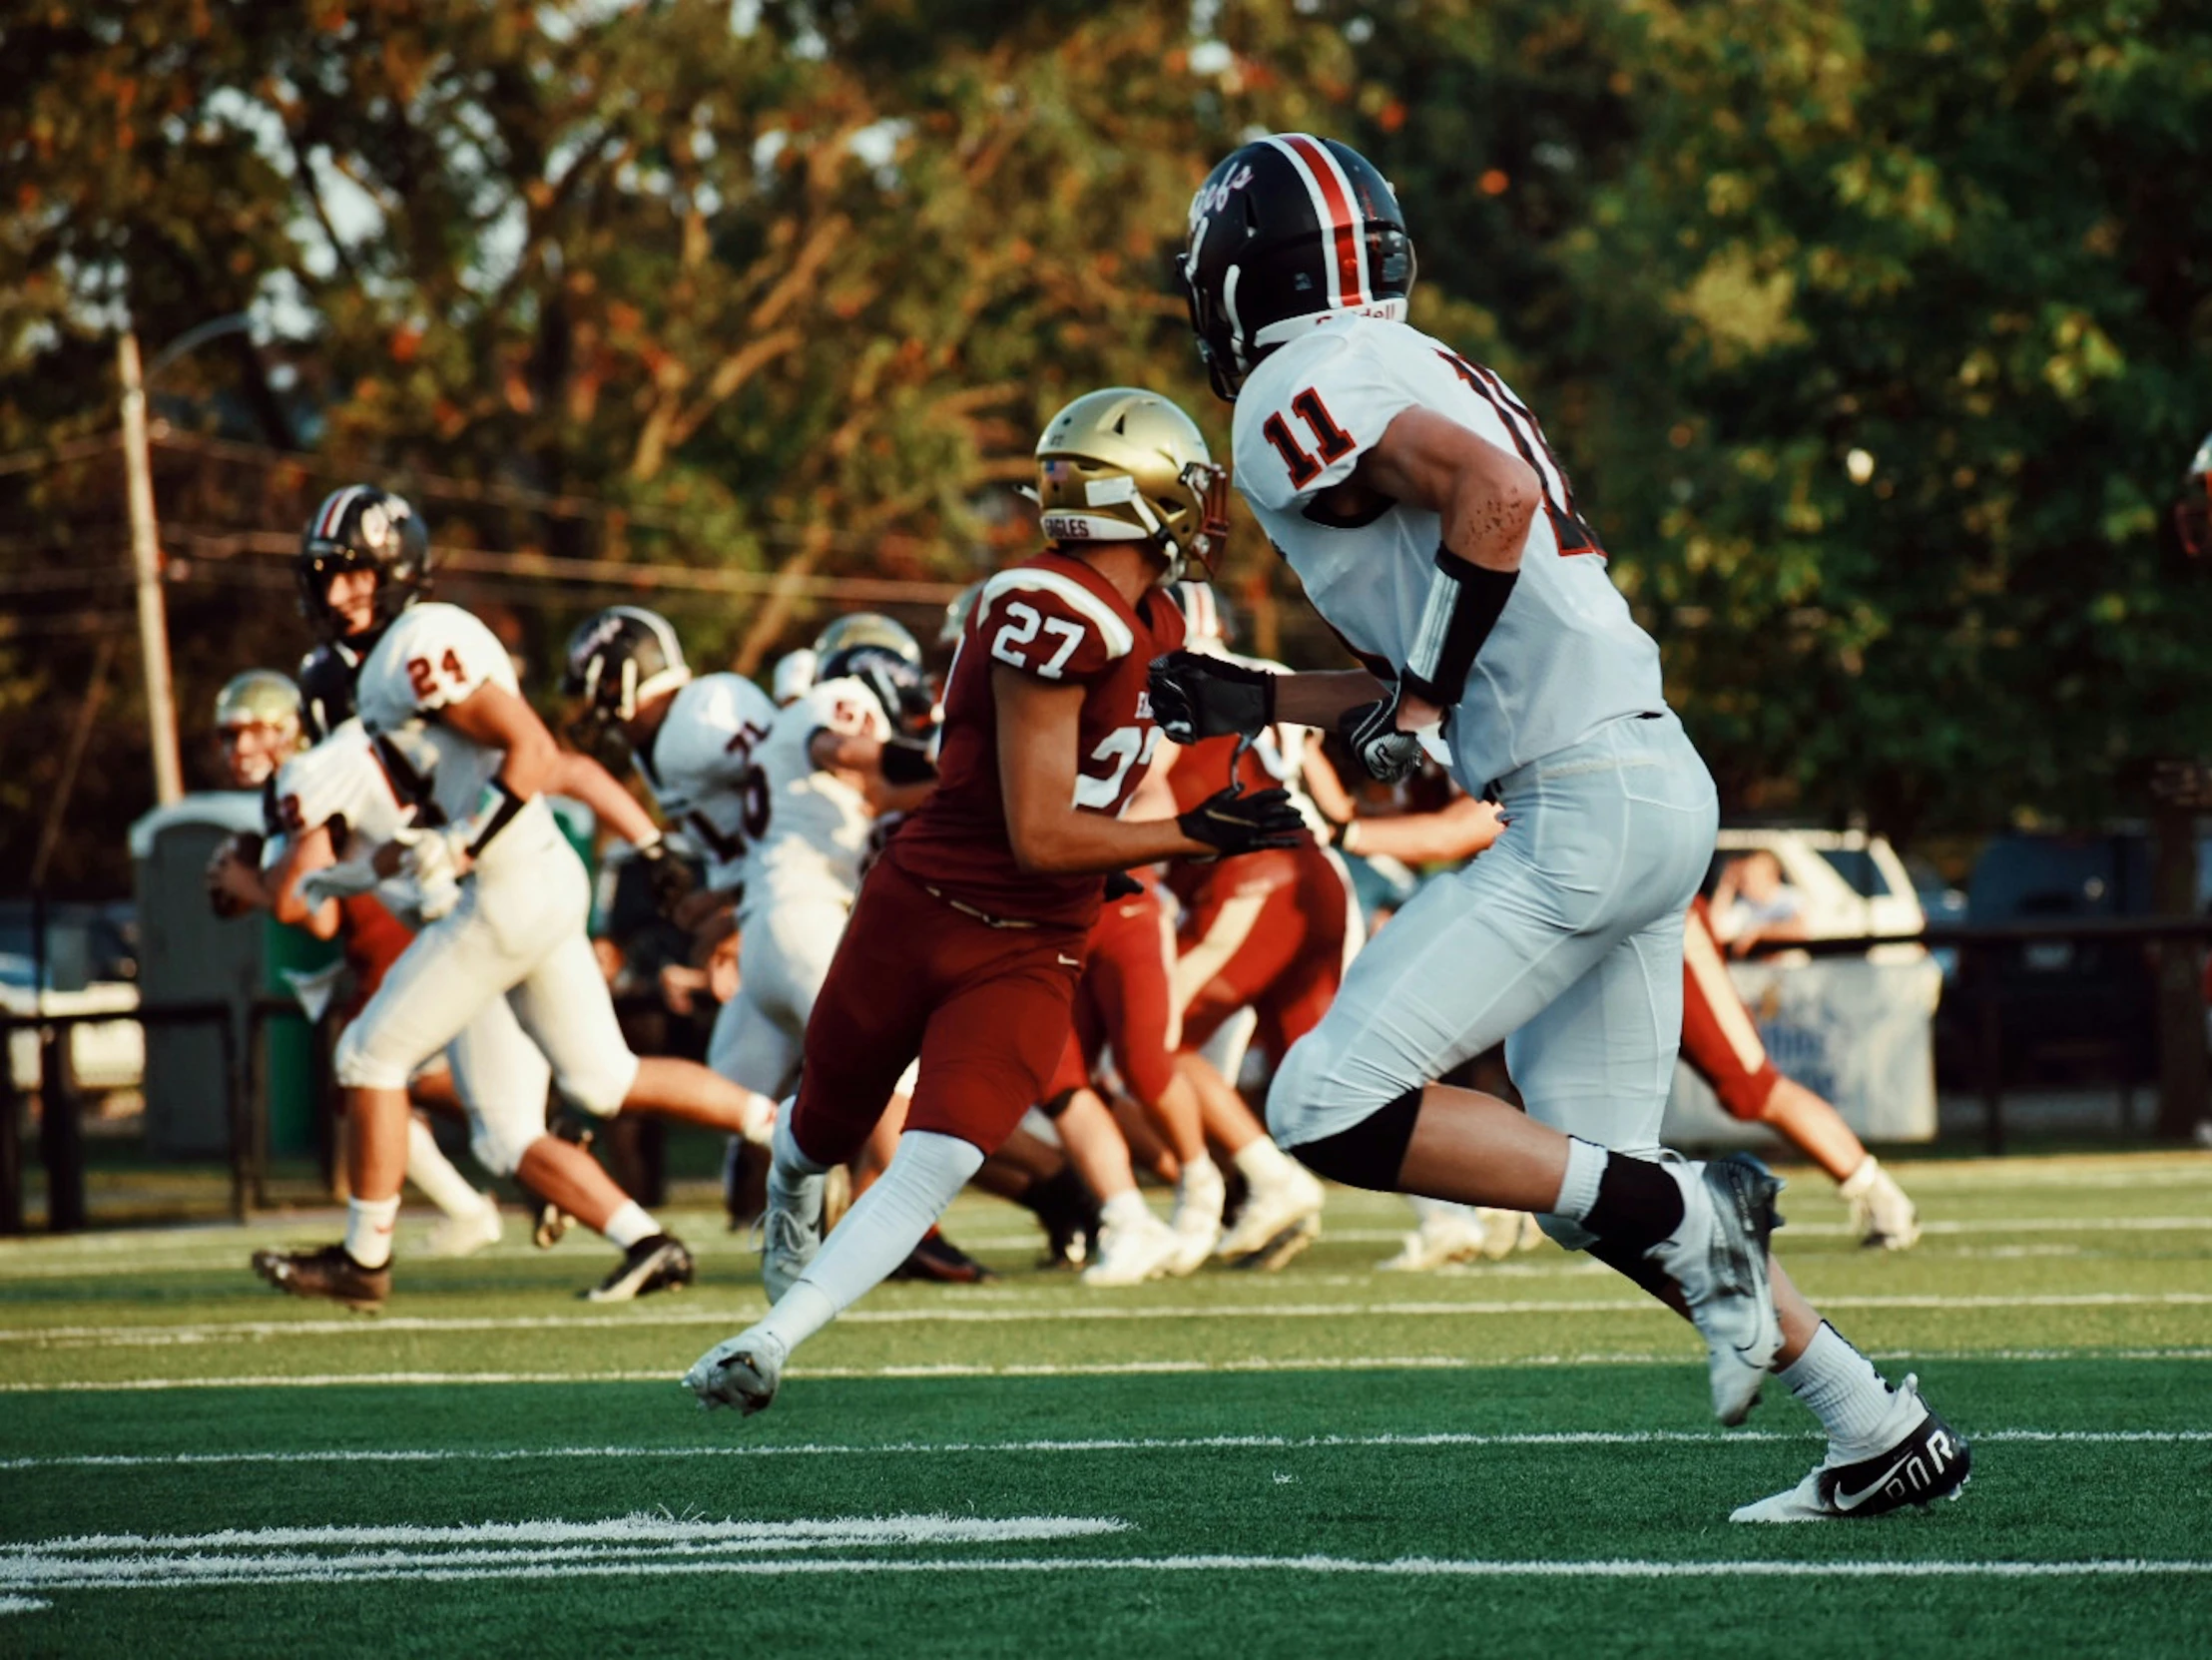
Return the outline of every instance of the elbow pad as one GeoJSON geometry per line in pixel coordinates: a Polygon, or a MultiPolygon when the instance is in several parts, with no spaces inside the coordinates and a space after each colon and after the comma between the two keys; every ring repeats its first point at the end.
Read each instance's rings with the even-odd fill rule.
{"type": "Polygon", "coordinates": [[[1458,704],[1474,660],[1505,607],[1517,581],[1518,570],[1503,572],[1473,565],[1439,545],[1435,560],[1435,569],[1399,689],[1448,710],[1458,704]]]}

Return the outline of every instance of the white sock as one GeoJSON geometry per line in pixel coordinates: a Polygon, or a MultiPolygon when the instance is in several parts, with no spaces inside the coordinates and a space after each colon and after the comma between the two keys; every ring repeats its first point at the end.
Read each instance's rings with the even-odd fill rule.
{"type": "Polygon", "coordinates": [[[1818,1416],[1836,1449],[1844,1454],[1869,1455],[1882,1451],[1888,1443],[1887,1430],[1894,1394],[1868,1360],[1824,1321],[1803,1355],[1795,1363],[1778,1371],[1776,1377],[1818,1416]]]}
{"type": "Polygon", "coordinates": [[[1839,1183],[1839,1193],[1847,1200],[1857,1199],[1873,1187],[1880,1175],[1880,1168],[1876,1158],[1870,1153],[1854,1171],[1839,1183]]]}
{"type": "Polygon", "coordinates": [[[797,1176],[817,1176],[825,1174],[829,1167],[818,1163],[807,1156],[796,1141],[792,1128],[796,1098],[785,1101],[778,1110],[771,1138],[773,1160],[772,1179],[775,1172],[787,1170],[797,1176]]]}
{"type": "Polygon", "coordinates": [[[609,1220],[601,1231],[612,1244],[626,1251],[639,1242],[662,1231],[656,1220],[632,1199],[626,1202],[609,1220]]]}
{"type": "Polygon", "coordinates": [[[343,1248],[355,1263],[373,1270],[385,1266],[391,1258],[393,1232],[400,1203],[397,1195],[380,1201],[349,1200],[343,1248]]]}
{"type": "Polygon", "coordinates": [[[1224,1179],[1210,1157],[1202,1156],[1183,1165],[1179,1176],[1177,1192],[1179,1205],[1189,1202],[1199,1195],[1212,1195],[1215,1213],[1218,1217],[1226,1190],[1224,1179]]]}
{"type": "Polygon", "coordinates": [[[1559,1195],[1551,1208],[1552,1214],[1577,1222],[1584,1221],[1597,1201],[1601,1183],[1610,1155],[1606,1149],[1577,1137],[1570,1137],[1567,1164],[1559,1195]]]}
{"type": "Polygon", "coordinates": [[[901,1265],[983,1163],[983,1152],[965,1140],[935,1132],[908,1131],[902,1134],[890,1163],[832,1231],[802,1278],[754,1329],[782,1343],[788,1353],[819,1331],[901,1265]]]}
{"type": "Polygon", "coordinates": [[[1142,1227],[1151,1217],[1151,1213],[1138,1192],[1133,1188],[1106,1199],[1101,1206],[1102,1226],[1109,1228],[1142,1227]]]}
{"type": "Polygon", "coordinates": [[[774,1127],[779,1115],[777,1104],[771,1098],[746,1090],[743,1118],[742,1140],[765,1148],[772,1146],[774,1127]]]}
{"type": "Polygon", "coordinates": [[[1475,1208],[1464,1204],[1408,1194],[1404,1196],[1420,1222],[1437,1221],[1479,1221],[1475,1208]]]}
{"type": "Polygon", "coordinates": [[[1296,1178],[1298,1168],[1267,1136],[1260,1136],[1233,1154],[1233,1163],[1254,1187],[1273,1187],[1296,1178]]]}
{"type": "Polygon", "coordinates": [[[443,1154],[428,1123],[420,1116],[410,1116],[406,1177],[444,1214],[451,1217],[472,1215],[482,1209],[483,1198],[443,1154]]]}

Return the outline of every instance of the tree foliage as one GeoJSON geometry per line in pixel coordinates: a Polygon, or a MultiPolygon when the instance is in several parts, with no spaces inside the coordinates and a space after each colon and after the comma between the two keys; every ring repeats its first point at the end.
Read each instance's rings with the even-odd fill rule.
{"type": "MultiPolygon", "coordinates": [[[[2203,135],[2212,129],[2212,24],[2191,8],[2094,0],[1850,0],[1842,5],[1413,0],[1369,14],[1331,0],[1014,7],[963,0],[607,4],[50,0],[5,14],[0,51],[29,74],[0,112],[0,576],[14,621],[0,648],[0,855],[18,865],[58,777],[99,637],[129,638],[114,427],[113,331],[128,316],[152,351],[210,317],[252,307],[260,325],[177,362],[155,393],[175,438],[159,455],[186,723],[243,660],[287,662],[300,644],[280,563],[235,552],[237,532],[288,532],[323,488],[365,471],[420,491],[444,545],[768,573],[963,581],[1031,536],[1009,492],[1049,411],[1090,385],[1139,380],[1177,396],[1221,439],[1167,273],[1191,188],[1250,130],[1309,128],[1351,138],[1397,181],[1422,254],[1415,320],[1500,365],[1537,407],[1614,551],[1616,573],[1666,648],[1672,687],[1735,804],[1868,815],[1896,830],[1986,827],[2021,809],[2092,818],[2112,809],[2132,758],[2205,745],[2207,585],[2157,535],[2180,460],[2209,424],[2203,135]]],[[[113,887],[120,825],[147,800],[134,652],[126,649],[79,779],[59,881],[113,887]]],[[[797,582],[740,606],[664,592],[703,659],[755,664],[820,621],[797,582]]],[[[1322,658],[1284,574],[1246,526],[1224,573],[1272,649],[1322,658]]],[[[542,662],[590,593],[479,579],[461,595],[516,605],[522,646],[542,662]]]]}

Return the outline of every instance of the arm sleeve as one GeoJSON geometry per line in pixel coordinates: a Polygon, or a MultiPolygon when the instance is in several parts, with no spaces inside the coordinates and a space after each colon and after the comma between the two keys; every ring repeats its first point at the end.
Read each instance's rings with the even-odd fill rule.
{"type": "Polygon", "coordinates": [[[988,654],[993,667],[1007,666],[1049,685],[1080,685],[1094,680],[1135,647],[1135,630],[1104,599],[1062,572],[1020,566],[1000,573],[987,587],[975,622],[977,646],[988,654]]]}
{"type": "Polygon", "coordinates": [[[1282,347],[1239,397],[1235,412],[1233,448],[1238,485],[1254,503],[1275,511],[1295,511],[1323,490],[1345,481],[1398,413],[1422,400],[1410,367],[1370,329],[1317,334],[1282,347]]]}

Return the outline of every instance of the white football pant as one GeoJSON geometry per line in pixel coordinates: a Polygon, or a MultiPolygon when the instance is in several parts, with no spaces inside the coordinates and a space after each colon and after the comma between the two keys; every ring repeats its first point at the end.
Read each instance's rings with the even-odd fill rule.
{"type": "Polygon", "coordinates": [[[523,838],[464,880],[457,908],[419,932],[340,1040],[336,1058],[337,1081],[348,1088],[401,1088],[419,1061],[447,1047],[492,1001],[504,996],[524,1032],[542,1053],[564,1098],[580,1110],[601,1117],[617,1114],[637,1077],[638,1063],[621,1035],[609,991],[586,935],[591,890],[582,863],[558,833],[540,797],[501,835],[523,838]]]}
{"type": "MultiPolygon", "coordinates": [[[[1525,766],[1497,783],[1508,830],[1490,849],[1459,870],[1431,880],[1365,946],[1322,1024],[1294,1047],[1271,1087],[1267,1116],[1275,1140],[1287,1147],[1337,1134],[1499,1042],[1531,1117],[1604,1147],[1642,1153],[1656,1150],[1681,1032],[1683,916],[1709,865],[1717,828],[1717,800],[1710,776],[1673,714],[1613,721],[1581,743],[1525,766]]],[[[1547,1230],[1570,1245],[1581,1232],[1547,1223],[1547,1230]]]]}

